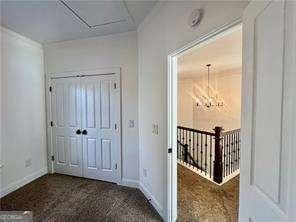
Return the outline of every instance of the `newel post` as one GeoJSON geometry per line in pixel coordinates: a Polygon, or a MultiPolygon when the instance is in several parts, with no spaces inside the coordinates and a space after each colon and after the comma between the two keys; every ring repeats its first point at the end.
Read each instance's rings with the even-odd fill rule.
{"type": "Polygon", "coordinates": [[[219,184],[222,183],[223,179],[223,173],[222,156],[222,148],[220,143],[221,139],[221,133],[223,129],[220,127],[216,126],[214,129],[215,133],[215,147],[214,164],[214,169],[213,180],[217,183],[219,184]]]}

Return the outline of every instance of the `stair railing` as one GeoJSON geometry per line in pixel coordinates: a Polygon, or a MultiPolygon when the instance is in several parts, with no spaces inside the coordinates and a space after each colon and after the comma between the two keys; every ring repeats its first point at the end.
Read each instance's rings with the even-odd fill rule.
{"type": "Polygon", "coordinates": [[[215,181],[216,183],[221,184],[225,178],[229,178],[232,174],[236,173],[239,168],[240,152],[240,129],[224,132],[223,131],[222,127],[214,127],[214,133],[180,126],[177,127],[177,156],[179,161],[187,166],[195,169],[195,170],[211,180],[215,181]]]}

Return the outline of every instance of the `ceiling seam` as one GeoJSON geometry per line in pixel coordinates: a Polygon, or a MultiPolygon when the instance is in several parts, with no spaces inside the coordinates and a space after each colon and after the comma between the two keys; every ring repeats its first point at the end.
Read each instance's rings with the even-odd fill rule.
{"type": "Polygon", "coordinates": [[[135,25],[135,21],[134,18],[130,12],[130,10],[128,8],[127,4],[125,0],[122,0],[123,3],[127,11],[127,12],[131,19],[134,25],[135,25]]]}
{"type": "MultiPolygon", "coordinates": [[[[71,11],[74,16],[89,28],[96,28],[96,27],[108,25],[118,23],[127,21],[125,20],[127,19],[123,19],[107,22],[95,25],[89,25],[86,21],[85,19],[84,19],[73,9],[63,0],[59,0],[67,9],[71,11]]],[[[127,11],[129,16],[130,16],[133,22],[134,22],[134,20],[127,7],[127,6],[123,0],[123,2],[125,7],[127,11]]]]}
{"type": "Polygon", "coordinates": [[[75,13],[75,10],[70,7],[65,1],[61,0],[59,0],[65,7],[73,13],[73,15],[86,25],[88,28],[92,28],[92,26],[91,26],[80,16],[79,15],[76,11],[75,13]]]}

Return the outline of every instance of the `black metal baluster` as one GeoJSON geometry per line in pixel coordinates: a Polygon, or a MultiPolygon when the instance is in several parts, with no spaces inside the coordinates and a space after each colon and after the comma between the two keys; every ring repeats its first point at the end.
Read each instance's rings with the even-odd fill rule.
{"type": "Polygon", "coordinates": [[[193,166],[194,164],[193,160],[192,162],[193,154],[193,137],[194,133],[195,132],[191,131],[191,149],[190,154],[192,158],[191,157],[191,162],[193,166]]]}
{"type": "Polygon", "coordinates": [[[223,177],[227,176],[226,175],[226,157],[225,148],[226,150],[225,145],[225,136],[223,136],[223,141],[222,142],[223,146],[222,144],[223,158],[223,177]]]}
{"type": "Polygon", "coordinates": [[[230,150],[231,150],[230,146],[231,146],[230,142],[231,144],[230,140],[231,141],[230,135],[228,135],[228,174],[226,175],[230,175],[231,165],[231,158],[230,160],[231,156],[231,154],[230,156],[231,152],[230,150]]]}
{"type": "Polygon", "coordinates": [[[228,144],[227,135],[225,135],[225,153],[226,157],[225,168],[225,178],[227,176],[228,172],[228,146],[227,142],[228,144]]]}
{"type": "Polygon", "coordinates": [[[233,136],[234,136],[234,147],[233,151],[234,165],[234,170],[235,172],[237,168],[235,167],[237,167],[236,162],[236,131],[233,136]]]}
{"type": "Polygon", "coordinates": [[[210,136],[210,178],[212,178],[212,142],[213,138],[214,137],[210,136]]]}
{"type": "Polygon", "coordinates": [[[203,155],[202,157],[203,153],[203,134],[201,134],[201,149],[200,153],[201,159],[201,170],[202,172],[202,167],[203,155]]]}
{"type": "Polygon", "coordinates": [[[196,152],[197,156],[197,167],[200,168],[199,165],[199,134],[197,131],[197,148],[196,152]]]}
{"type": "Polygon", "coordinates": [[[230,134],[229,136],[230,140],[230,175],[232,172],[232,166],[233,168],[232,163],[232,147],[233,149],[232,144],[232,135],[234,134],[230,134]]]}
{"type": "Polygon", "coordinates": [[[241,139],[240,135],[240,131],[239,133],[238,146],[238,155],[239,153],[238,158],[238,163],[240,166],[240,148],[241,142],[240,137],[241,139]]]}
{"type": "Polygon", "coordinates": [[[207,142],[208,137],[209,136],[205,135],[205,162],[204,160],[205,164],[205,175],[207,175],[207,152],[208,140],[207,142]]]}
{"type": "MultiPolygon", "coordinates": [[[[192,141],[193,146],[192,157],[195,162],[196,162],[195,159],[195,132],[193,132],[193,136],[192,141]]],[[[197,167],[195,165],[194,163],[194,167],[197,167]]]]}
{"type": "Polygon", "coordinates": [[[236,154],[237,165],[237,169],[239,169],[239,132],[237,132],[237,137],[236,142],[237,140],[236,154]]]}
{"type": "Polygon", "coordinates": [[[177,157],[179,160],[179,145],[178,141],[180,141],[179,134],[180,130],[181,129],[177,128],[177,157]]]}
{"type": "Polygon", "coordinates": [[[179,138],[179,128],[177,128],[177,159],[179,159],[179,145],[178,141],[180,141],[179,138]]]}
{"type": "MultiPolygon", "coordinates": [[[[186,144],[184,143],[185,139],[185,132],[183,128],[182,131],[182,144],[186,144]]],[[[183,163],[185,158],[184,157],[185,152],[184,154],[184,148],[182,145],[182,159],[183,163]]]]}
{"type": "Polygon", "coordinates": [[[235,134],[235,155],[234,153],[235,159],[235,170],[239,169],[238,168],[237,159],[237,131],[235,134]]]}

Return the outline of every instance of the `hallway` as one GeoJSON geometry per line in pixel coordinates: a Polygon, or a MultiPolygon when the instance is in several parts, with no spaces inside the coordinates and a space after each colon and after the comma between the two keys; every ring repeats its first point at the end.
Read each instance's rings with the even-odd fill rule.
{"type": "Polygon", "coordinates": [[[237,215],[238,215],[239,181],[239,176],[237,176],[225,184],[221,186],[216,185],[203,178],[182,166],[178,165],[178,221],[187,222],[191,221],[206,222],[235,222],[238,220],[237,215]]]}

